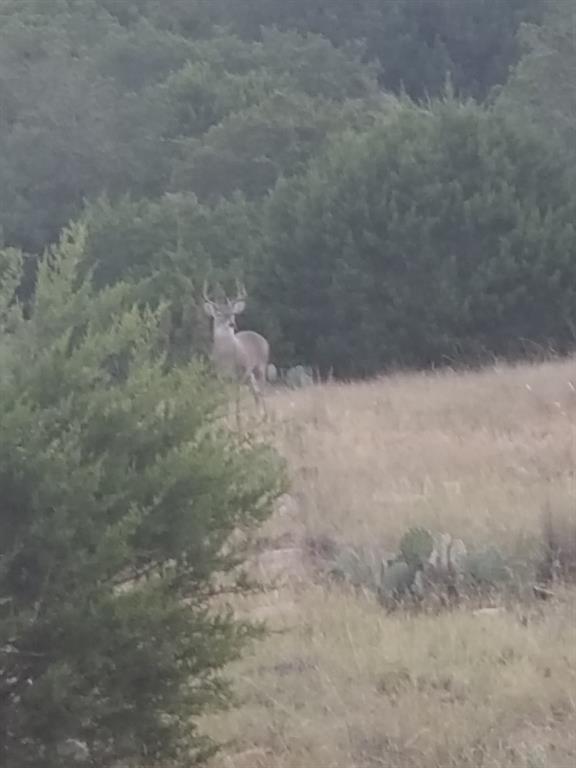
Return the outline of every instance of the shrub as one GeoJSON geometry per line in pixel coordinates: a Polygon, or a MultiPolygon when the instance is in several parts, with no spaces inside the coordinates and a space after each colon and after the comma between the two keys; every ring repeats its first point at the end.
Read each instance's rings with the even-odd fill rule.
{"type": "Polygon", "coordinates": [[[16,251],[0,252],[0,321],[2,328],[0,386],[0,764],[6,768],[66,768],[84,751],[101,768],[134,759],[140,766],[189,765],[202,759],[211,747],[197,731],[194,718],[208,706],[228,704],[229,690],[218,672],[255,632],[253,628],[212,607],[216,574],[228,572],[231,587],[241,588],[232,572],[239,556],[229,542],[231,532],[252,527],[266,516],[283,483],[277,456],[265,446],[228,432],[221,419],[224,395],[200,365],[169,369],[162,354],[161,313],[134,308],[132,288],[121,282],[98,293],[77,272],[84,250],[84,230],[78,226],[65,233],[58,247],[40,263],[36,293],[25,313],[13,298],[22,276],[22,259],[16,251]]]}
{"type": "Polygon", "coordinates": [[[371,375],[388,367],[437,365],[448,362],[480,362],[495,355],[513,357],[525,354],[530,346],[552,346],[561,353],[573,346],[576,323],[576,257],[575,200],[560,161],[537,141],[512,129],[503,119],[473,104],[462,105],[448,99],[424,109],[407,104],[368,131],[335,140],[329,152],[301,178],[279,184],[268,206],[269,252],[260,289],[284,338],[285,352],[342,377],[371,375]]]}

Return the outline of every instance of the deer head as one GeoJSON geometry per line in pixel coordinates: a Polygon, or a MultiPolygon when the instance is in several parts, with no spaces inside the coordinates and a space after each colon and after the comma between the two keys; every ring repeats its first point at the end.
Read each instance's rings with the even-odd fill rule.
{"type": "Polygon", "coordinates": [[[204,309],[207,315],[213,318],[214,322],[214,334],[225,332],[230,335],[234,335],[236,330],[236,316],[245,310],[246,300],[247,295],[244,286],[238,281],[236,281],[237,295],[235,299],[231,300],[224,296],[224,300],[216,301],[209,296],[207,283],[205,280],[203,290],[204,309]]]}

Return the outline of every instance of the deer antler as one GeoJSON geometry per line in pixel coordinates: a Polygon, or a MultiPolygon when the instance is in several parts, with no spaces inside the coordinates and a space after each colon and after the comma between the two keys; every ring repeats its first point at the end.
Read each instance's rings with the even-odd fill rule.
{"type": "Polygon", "coordinates": [[[246,290],[243,283],[241,283],[237,278],[236,281],[236,290],[237,294],[236,301],[243,300],[247,299],[247,295],[246,290]]]}
{"type": "Polygon", "coordinates": [[[208,292],[208,281],[204,279],[203,288],[203,300],[208,303],[213,304],[213,300],[209,297],[208,292]]]}

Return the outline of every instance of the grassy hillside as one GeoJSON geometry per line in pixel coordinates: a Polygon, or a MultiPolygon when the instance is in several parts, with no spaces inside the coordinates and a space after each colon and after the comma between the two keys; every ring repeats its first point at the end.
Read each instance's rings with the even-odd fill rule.
{"type": "Polygon", "coordinates": [[[405,530],[416,524],[462,537],[468,545],[495,544],[511,557],[537,558],[542,547],[542,514],[549,512],[558,525],[576,524],[576,360],[535,366],[505,367],[479,373],[396,376],[364,384],[323,386],[271,396],[269,428],[291,465],[293,491],[263,532],[254,564],[271,588],[236,607],[266,621],[274,632],[232,671],[244,707],[203,721],[205,729],[230,744],[214,764],[217,768],[377,768],[567,768],[576,758],[576,597],[568,588],[557,590],[554,600],[501,604],[497,599],[484,604],[426,613],[385,612],[370,592],[348,588],[319,575],[318,561],[348,548],[368,558],[394,549],[405,530]]]}

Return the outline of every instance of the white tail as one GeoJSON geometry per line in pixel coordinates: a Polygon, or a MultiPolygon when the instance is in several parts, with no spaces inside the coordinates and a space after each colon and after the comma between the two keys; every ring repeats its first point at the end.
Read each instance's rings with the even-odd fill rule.
{"type": "Polygon", "coordinates": [[[205,312],[213,319],[213,343],[212,356],[215,367],[219,374],[249,384],[257,401],[260,396],[260,385],[266,382],[270,349],[267,340],[259,334],[251,331],[241,331],[236,333],[236,316],[244,311],[246,303],[246,290],[237,282],[237,296],[233,301],[224,296],[224,301],[215,301],[208,296],[207,287],[205,282],[203,294],[205,312]]]}

